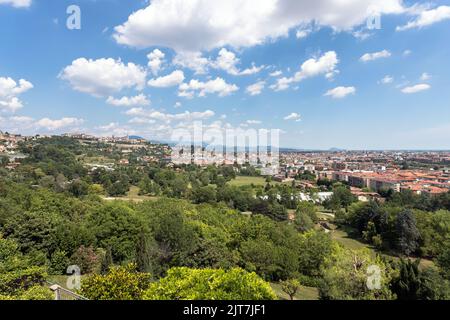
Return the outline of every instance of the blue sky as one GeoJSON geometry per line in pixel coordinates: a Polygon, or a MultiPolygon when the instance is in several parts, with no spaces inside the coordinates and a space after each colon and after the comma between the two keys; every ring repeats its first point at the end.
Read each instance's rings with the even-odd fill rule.
{"type": "Polygon", "coordinates": [[[206,0],[155,0],[151,1],[87,0],[82,1],[22,0],[0,0],[0,130],[29,134],[42,133],[86,132],[101,135],[137,134],[152,139],[168,140],[174,128],[188,127],[200,119],[206,127],[282,129],[281,146],[286,147],[325,149],[335,147],[351,149],[450,149],[450,1],[427,2],[388,0],[321,1],[263,0],[257,2],[250,0],[232,0],[226,5],[206,0]],[[69,30],[66,25],[68,5],[77,4],[81,10],[81,30],[69,30]],[[366,22],[374,13],[381,15],[381,29],[368,30],[366,22]]]}

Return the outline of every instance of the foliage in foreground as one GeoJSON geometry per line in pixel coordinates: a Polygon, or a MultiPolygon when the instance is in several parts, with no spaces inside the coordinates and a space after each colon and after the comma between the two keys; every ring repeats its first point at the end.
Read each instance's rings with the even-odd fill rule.
{"type": "Polygon", "coordinates": [[[322,299],[331,300],[390,300],[395,298],[389,287],[390,282],[393,276],[393,271],[388,264],[383,261],[378,255],[374,257],[369,250],[346,250],[339,246],[327,260],[323,268],[323,280],[320,288],[320,295],[322,299]]]}
{"type": "Polygon", "coordinates": [[[140,300],[145,289],[149,286],[151,278],[150,274],[136,272],[136,265],[132,264],[128,265],[119,267],[112,267],[106,275],[100,275],[98,274],[92,275],[83,280],[80,294],[91,300],[140,300]]]}
{"type": "Polygon", "coordinates": [[[149,289],[145,292],[143,298],[146,300],[273,300],[277,297],[268,283],[264,281],[254,273],[247,272],[239,268],[235,268],[226,271],[221,269],[191,269],[183,267],[170,269],[167,276],[158,282],[151,284],[149,289]]]}

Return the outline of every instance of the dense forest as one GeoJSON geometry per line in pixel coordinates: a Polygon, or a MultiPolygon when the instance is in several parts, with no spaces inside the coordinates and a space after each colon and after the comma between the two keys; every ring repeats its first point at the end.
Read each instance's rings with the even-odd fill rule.
{"type": "Polygon", "coordinates": [[[13,172],[0,167],[0,299],[51,299],[52,295],[47,286],[52,277],[66,275],[67,266],[79,265],[83,281],[77,292],[89,299],[278,299],[270,284],[279,284],[288,295],[306,287],[317,288],[320,299],[450,299],[450,193],[433,196],[386,192],[384,202],[358,202],[344,184],[323,183],[334,195],[321,206],[336,216],[332,222],[338,227],[349,231],[349,235],[368,245],[363,249],[349,248],[333,238],[330,232],[320,226],[319,204],[301,201],[295,197],[295,185],[277,184],[267,179],[264,184],[238,186],[231,183],[238,175],[255,176],[259,174],[251,167],[213,166],[202,168],[195,166],[168,167],[165,163],[144,163],[140,161],[141,151],[129,155],[129,166],[117,166],[112,170],[86,168],[82,157],[110,157],[113,161],[121,158],[113,149],[105,153],[105,146],[86,146],[67,138],[51,138],[21,145],[21,151],[28,156],[13,172]],[[131,186],[137,188],[144,201],[124,201],[119,198],[129,192],[131,186]],[[429,262],[425,267],[420,264],[422,258],[429,262]],[[374,285],[367,285],[374,275],[374,285]]]}

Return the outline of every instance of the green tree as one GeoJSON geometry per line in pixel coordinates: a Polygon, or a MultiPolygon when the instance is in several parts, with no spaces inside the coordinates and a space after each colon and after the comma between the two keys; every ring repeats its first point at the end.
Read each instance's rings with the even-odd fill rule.
{"type": "Polygon", "coordinates": [[[169,270],[166,277],[155,283],[151,284],[149,289],[143,295],[144,300],[275,300],[276,296],[268,283],[265,282],[254,273],[250,273],[238,268],[231,269],[226,271],[221,269],[191,269],[183,267],[181,268],[174,268],[169,270]]]}
{"type": "Polygon", "coordinates": [[[294,300],[295,296],[300,288],[300,282],[296,279],[287,279],[289,280],[282,281],[280,282],[283,292],[285,292],[290,298],[290,300],[294,300]]]}
{"type": "Polygon", "coordinates": [[[402,300],[416,300],[420,299],[421,289],[422,285],[421,280],[419,267],[420,259],[413,262],[409,260],[404,260],[402,259],[399,264],[399,274],[392,282],[392,291],[397,295],[397,299],[402,300]]]}
{"type": "Polygon", "coordinates": [[[437,257],[437,261],[438,265],[440,268],[442,273],[446,278],[450,280],[450,240],[446,241],[440,250],[440,251],[437,257]]]}
{"type": "Polygon", "coordinates": [[[329,235],[323,232],[314,231],[310,231],[301,235],[300,240],[296,248],[298,251],[298,271],[302,274],[309,277],[320,277],[320,271],[327,258],[331,256],[335,246],[332,241],[329,235]]]}
{"type": "Polygon", "coordinates": [[[102,260],[104,257],[103,251],[97,249],[97,250],[91,247],[80,246],[74,253],[70,259],[71,263],[80,267],[81,273],[84,274],[99,273],[101,270],[102,260]]]}
{"type": "Polygon", "coordinates": [[[420,234],[417,228],[416,224],[416,220],[413,214],[409,209],[400,213],[397,217],[396,224],[396,228],[398,237],[397,240],[397,247],[402,254],[408,256],[413,253],[417,250],[419,245],[418,242],[420,238],[420,234]]]}
{"type": "Polygon", "coordinates": [[[150,274],[136,272],[136,264],[127,264],[129,265],[118,267],[112,267],[106,275],[92,275],[83,280],[82,285],[80,290],[80,294],[91,300],[141,300],[144,292],[150,285],[151,278],[150,274]]]}
{"type": "Polygon", "coordinates": [[[66,253],[65,251],[57,250],[52,255],[50,260],[49,269],[49,274],[56,275],[60,275],[65,274],[66,270],[70,263],[66,253]]]}
{"type": "Polygon", "coordinates": [[[196,203],[200,204],[201,203],[214,203],[216,200],[216,190],[214,187],[210,186],[203,186],[194,189],[192,195],[192,200],[196,203]]]}
{"type": "Polygon", "coordinates": [[[316,206],[312,203],[303,201],[299,203],[296,211],[295,222],[296,227],[299,231],[304,232],[313,229],[315,224],[317,221],[317,210],[316,206]]]}
{"type": "Polygon", "coordinates": [[[323,279],[319,289],[321,299],[332,300],[387,300],[394,299],[395,295],[391,292],[389,285],[393,275],[393,272],[389,265],[385,264],[380,257],[373,257],[372,253],[368,249],[358,250],[348,250],[339,246],[334,250],[332,255],[328,256],[325,263],[322,268],[323,279]]]}

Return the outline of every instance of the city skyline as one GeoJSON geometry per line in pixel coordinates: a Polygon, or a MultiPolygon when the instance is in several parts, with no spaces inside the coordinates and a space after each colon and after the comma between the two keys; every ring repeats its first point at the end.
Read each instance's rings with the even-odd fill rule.
{"type": "Polygon", "coordinates": [[[343,2],[330,0],[317,1],[313,4],[305,1],[271,0],[258,1],[257,9],[250,1],[230,1],[226,5],[206,1],[170,1],[166,0],[140,1],[60,1],[56,4],[47,0],[0,0],[0,26],[3,41],[0,51],[0,130],[26,134],[60,134],[68,132],[81,132],[98,135],[138,135],[150,140],[167,141],[175,128],[191,128],[195,121],[202,121],[206,128],[281,129],[280,143],[282,148],[321,150],[336,148],[351,150],[448,150],[450,131],[449,84],[450,66],[447,62],[450,51],[449,42],[450,6],[448,1],[433,1],[423,5],[417,1],[386,0],[382,2],[365,0],[343,2]],[[70,4],[80,7],[81,29],[69,30],[65,22],[73,13],[66,13],[70,4]]]}

